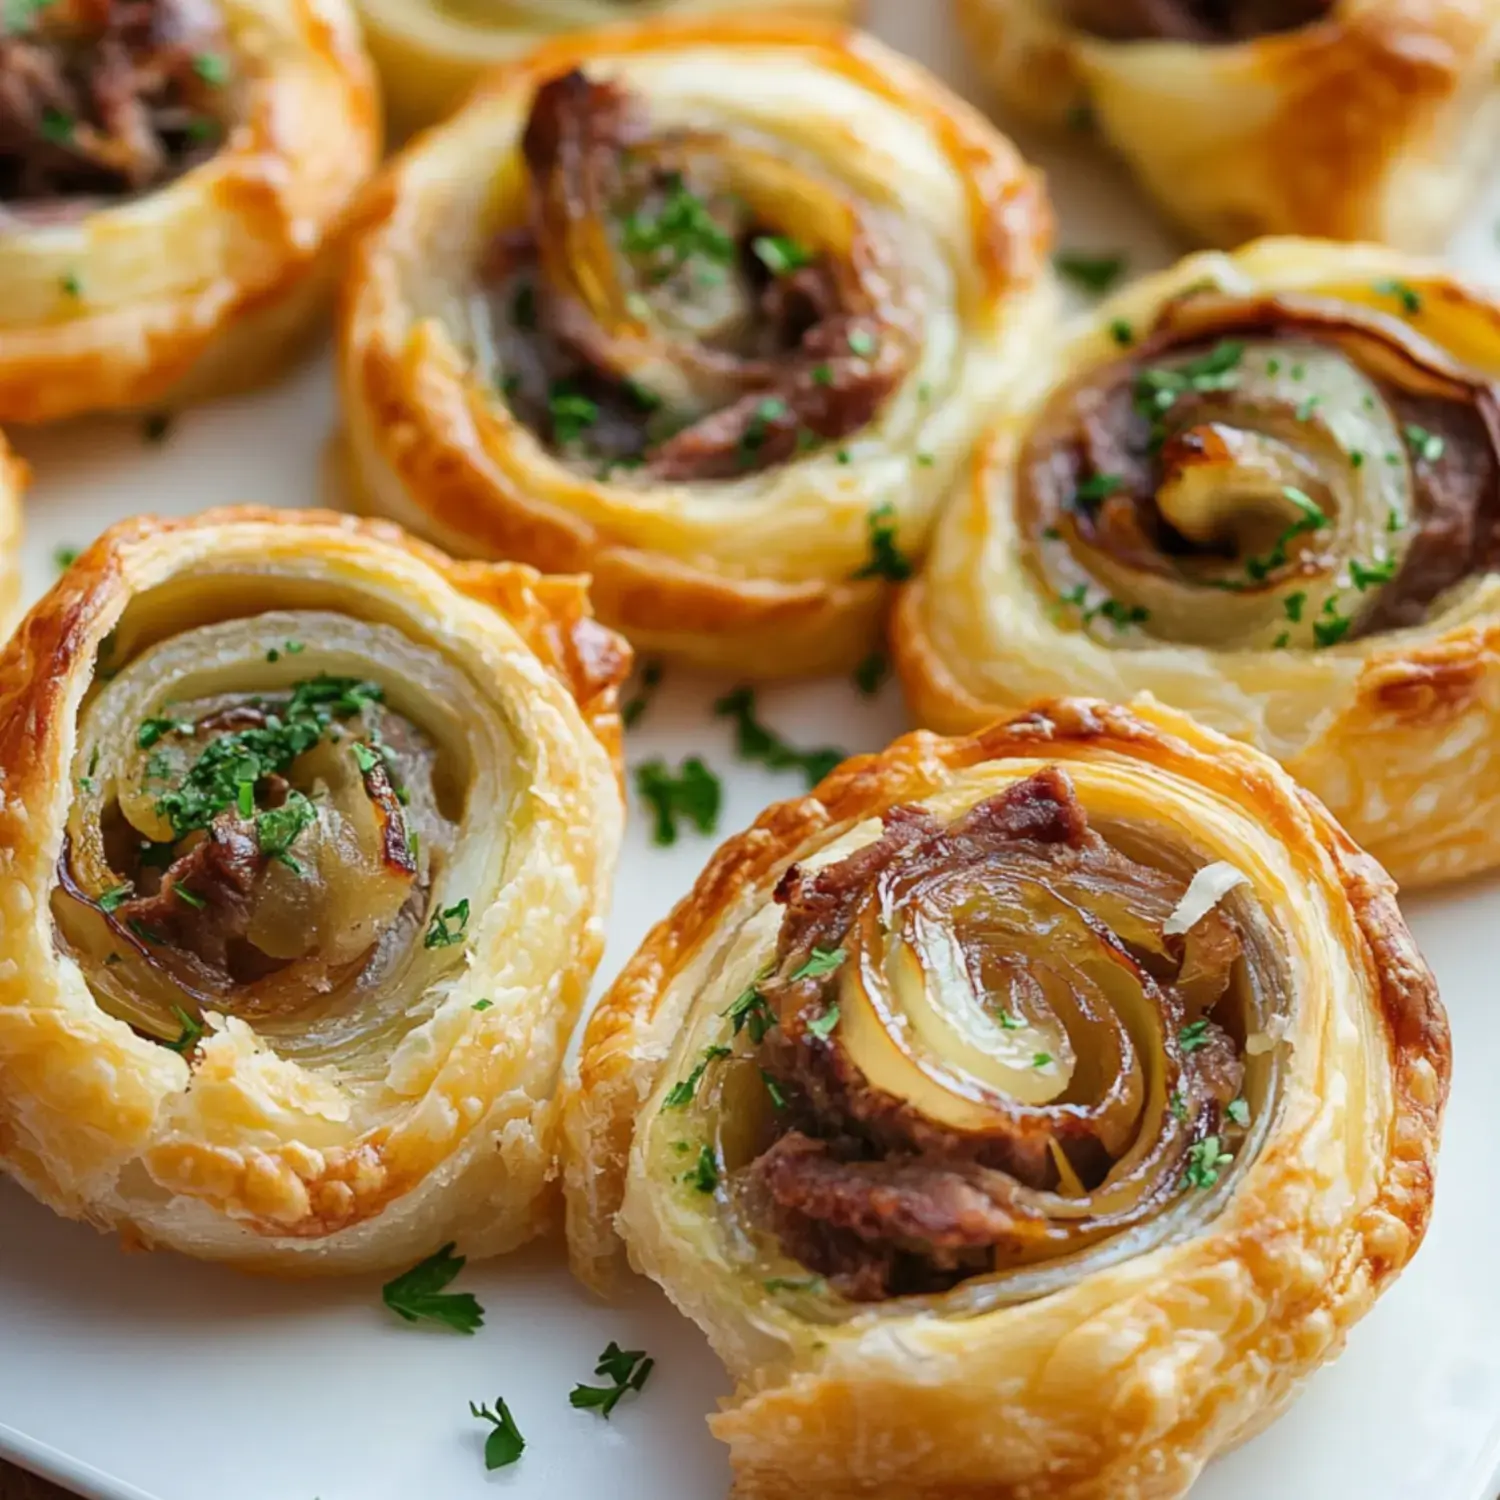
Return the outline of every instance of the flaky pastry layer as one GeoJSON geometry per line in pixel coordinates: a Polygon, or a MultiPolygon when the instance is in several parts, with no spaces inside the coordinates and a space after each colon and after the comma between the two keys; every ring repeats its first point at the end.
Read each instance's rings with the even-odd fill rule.
{"type": "Polygon", "coordinates": [[[943,490],[1003,392],[1024,369],[1055,302],[1044,259],[1051,224],[1040,183],[1005,139],[923,72],[866,37],[791,20],[659,21],[561,39],[498,71],[458,114],[407,149],[372,188],[343,303],[339,355],[349,477],[360,507],[398,520],[458,554],[519,558],[545,570],[587,570],[599,615],[643,648],[767,678],[849,668],[872,649],[891,589],[882,577],[864,575],[871,558],[872,513],[886,518],[905,555],[920,556],[943,490]],[[872,202],[899,221],[920,263],[906,266],[922,310],[919,343],[910,372],[856,437],[740,477],[675,482],[590,476],[559,461],[478,374],[466,322],[484,253],[498,231],[520,221],[526,205],[519,141],[538,86],[574,69],[626,86],[661,123],[749,133],[872,202]]]}
{"type": "MultiPolygon", "coordinates": [[[[442,118],[458,106],[481,74],[514,58],[558,34],[617,23],[626,15],[612,0],[501,0],[501,4],[453,5],[433,0],[358,0],[366,41],[380,73],[391,125],[402,134],[442,118]]],[[[850,20],[857,14],[862,0],[777,0],[775,10],[800,19],[850,20]]],[[[742,0],[659,0],[651,9],[664,16],[687,20],[742,12],[742,0]]]]}
{"type": "Polygon", "coordinates": [[[1054,0],[959,0],[958,11],[979,62],[1010,105],[1051,124],[1092,120],[1167,212],[1200,240],[1229,247],[1261,234],[1299,234],[1384,242],[1414,251],[1438,247],[1466,209],[1487,165],[1500,111],[1495,66],[1500,55],[1500,16],[1491,0],[1341,0],[1328,18],[1297,30],[1229,45],[1202,46],[1178,41],[1112,41],[1089,36],[1065,22],[1054,0]]]}
{"type": "MultiPolygon", "coordinates": [[[[391,526],[318,513],[232,508],[185,520],[133,519],[106,533],[27,616],[0,661],[0,1166],[52,1208],[142,1244],[292,1275],[402,1266],[455,1238],[471,1256],[501,1252],[532,1236],[546,1220],[553,1165],[553,1091],[566,1043],[600,953],[622,818],[616,685],[629,664],[624,644],[592,620],[583,583],[511,565],[455,564],[391,526]],[[492,898],[463,905],[456,937],[441,931],[443,973],[356,1056],[333,1043],[318,1062],[285,1056],[246,1019],[204,1008],[202,1041],[176,1051],[104,1010],[78,964],[55,943],[53,901],[75,789],[80,708],[153,644],[255,618],[278,605],[330,613],[300,615],[404,640],[466,684],[457,700],[434,707],[447,723],[492,721],[504,764],[470,768],[502,791],[489,804],[463,806],[458,833],[495,867],[492,898]]],[[[416,702],[426,683],[404,681],[396,664],[373,667],[388,700],[416,702]]],[[[267,652],[266,661],[314,660],[321,644],[314,638],[267,652]]]]}
{"type": "Polygon", "coordinates": [[[378,159],[381,126],[374,80],[348,0],[222,0],[229,42],[232,115],[224,141],[208,160],[155,191],[115,203],[91,205],[59,222],[16,220],[0,236],[0,279],[8,290],[0,316],[0,420],[31,423],[102,411],[174,406],[248,388],[272,378],[303,348],[330,300],[337,252],[352,198],[378,159]]]}
{"type": "Polygon", "coordinates": [[[705,1330],[738,1384],[712,1428],[731,1448],[738,1497],[775,1500],[806,1493],[912,1500],[1009,1495],[1035,1500],[1164,1500],[1184,1494],[1209,1458],[1266,1425],[1419,1246],[1430,1209],[1434,1160],[1449,1069],[1449,1032],[1431,979],[1398,913],[1387,876],[1268,758],[1145,699],[1130,709],[1065,699],[962,740],[917,733],[840,768],[807,798],[773,807],[716,854],[691,894],[649,936],[591,1019],[566,1120],[569,1233],[576,1271],[594,1286],[607,1284],[621,1247],[705,1330]],[[1003,1305],[965,1300],[964,1284],[944,1295],[855,1306],[840,1318],[803,1319],[777,1286],[746,1275],[743,1246],[722,1239],[708,1196],[659,1167],[642,1143],[653,1121],[678,1119],[666,1091],[691,1061],[685,1038],[702,1017],[724,1011],[773,941],[780,914],[773,895],[785,872],[870,844],[890,806],[917,803],[950,818],[1049,765],[1062,769],[1088,811],[1234,864],[1266,919],[1290,977],[1290,1010],[1269,1043],[1282,1069],[1273,1116],[1218,1212],[1187,1235],[1077,1277],[1046,1297],[1003,1305]]]}
{"type": "Polygon", "coordinates": [[[1266,240],[1231,255],[1199,254],[1126,290],[1086,317],[1038,375],[1037,388],[996,427],[953,496],[923,575],[904,591],[893,618],[893,652],[918,721],[950,733],[971,729],[1037,699],[1072,690],[1125,699],[1145,691],[1277,757],[1404,886],[1432,884],[1490,867],[1500,860],[1494,828],[1500,769],[1493,747],[1500,692],[1500,577],[1484,572],[1439,598],[1423,624],[1363,636],[1319,650],[1219,650],[1132,638],[1117,647],[1066,625],[1025,564],[1015,509],[1017,455],[1049,390],[1121,355],[1112,328],[1121,323],[1143,334],[1170,299],[1203,282],[1233,295],[1308,294],[1394,317],[1483,381],[1500,378],[1500,310],[1489,296],[1456,282],[1444,268],[1384,249],[1299,240],[1266,240]],[[1402,317],[1402,288],[1408,288],[1419,310],[1402,317]]]}

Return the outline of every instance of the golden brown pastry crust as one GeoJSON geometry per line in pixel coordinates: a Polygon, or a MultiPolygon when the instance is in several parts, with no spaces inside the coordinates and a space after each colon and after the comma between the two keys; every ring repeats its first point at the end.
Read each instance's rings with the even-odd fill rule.
{"type": "Polygon", "coordinates": [[[1500,49],[1500,16],[1491,0],[1341,0],[1330,18],[1300,30],[1233,45],[1200,46],[1179,42],[1113,42],[1087,36],[1062,22],[1052,0],[958,0],[958,10],[979,60],[1010,105],[1053,124],[1084,107],[1169,214],[1201,240],[1230,247],[1260,234],[1298,234],[1384,242],[1415,251],[1439,246],[1468,205],[1489,163],[1500,107],[1495,78],[1500,49]]]}
{"type": "Polygon", "coordinates": [[[380,122],[373,77],[348,0],[223,0],[238,98],[236,121],[220,149],[205,164],[139,198],[99,208],[63,225],[12,223],[0,235],[0,277],[8,291],[0,317],[0,421],[37,423],[89,412],[179,405],[255,386],[276,375],[301,349],[331,297],[335,254],[351,199],[378,159],[380,122]]]}
{"type": "MultiPolygon", "coordinates": [[[[630,662],[625,644],[592,620],[582,580],[542,577],[519,565],[456,564],[392,526],[332,514],[237,507],[182,520],[142,518],[119,524],[90,548],[21,624],[0,662],[0,1165],[52,1208],[143,1243],[286,1274],[398,1267],[457,1237],[470,1255],[501,1253],[536,1233],[550,1216],[555,1083],[567,1040],[600,953],[622,818],[616,689],[630,662]],[[80,711],[103,650],[113,677],[151,643],[206,623],[251,618],[284,598],[300,609],[323,608],[407,637],[473,689],[443,711],[499,726],[469,746],[509,745],[492,799],[461,813],[496,859],[493,895],[464,916],[463,947],[439,983],[417,995],[394,1031],[347,1068],[284,1057],[245,1020],[205,1011],[206,1039],[182,1056],[104,1011],[75,961],[55,948],[51,898],[74,790],[80,711]]],[[[404,693],[399,663],[382,660],[372,669],[404,693]]]]}
{"type": "Polygon", "coordinates": [[[946,512],[924,574],[904,591],[892,620],[893,655],[918,722],[949,732],[961,732],[1069,687],[1126,698],[1145,691],[1275,755],[1405,887],[1454,879],[1500,862],[1494,829],[1500,774],[1493,747],[1500,638],[1500,578],[1488,573],[1438,599],[1424,624],[1369,635],[1318,651],[1210,650],[1161,642],[1147,649],[1111,648],[1056,622],[1053,602],[1028,581],[1012,516],[1015,456],[1047,388],[1119,356],[1109,326],[1118,319],[1145,330],[1169,299],[1205,279],[1232,290],[1328,293],[1362,307],[1393,311],[1390,282],[1409,284],[1423,302],[1409,326],[1484,380],[1500,380],[1500,310],[1488,295],[1457,283],[1443,268],[1380,248],[1268,239],[1229,256],[1198,255],[1120,294],[1083,321],[1031,395],[992,433],[946,512]]]}
{"type": "Polygon", "coordinates": [[[889,502],[905,552],[920,553],[945,477],[1031,354],[1031,335],[1052,316],[1053,290],[1044,263],[1051,222],[1039,182],[1004,139],[927,75],[864,36],[783,20],[728,20],[654,23],[561,39],[497,73],[462,111],[401,155],[372,189],[343,301],[339,356],[350,482],[361,507],[396,519],[458,554],[520,558],[546,571],[588,571],[599,616],[646,649],[759,676],[804,675],[851,667],[872,647],[890,592],[882,580],[852,578],[869,560],[869,512],[889,502]],[[769,137],[790,128],[790,114],[767,106],[772,78],[798,77],[797,146],[868,194],[886,193],[897,170],[895,210],[910,215],[919,204],[941,268],[928,295],[926,343],[914,372],[865,431],[871,452],[841,466],[831,448],[738,480],[632,486],[587,478],[553,459],[475,374],[444,318],[465,296],[490,235],[520,209],[491,200],[518,195],[515,148],[537,86],[575,67],[640,85],[647,103],[731,123],[742,120],[769,137]],[[866,112],[865,150],[848,138],[844,114],[852,95],[866,112]]]}
{"type": "Polygon", "coordinates": [[[0,434],[0,631],[9,628],[18,609],[22,584],[19,553],[22,531],[22,515],[21,500],[28,478],[28,467],[14,454],[0,434]]]}
{"type": "Polygon", "coordinates": [[[608,1284],[623,1236],[631,1255],[707,1333],[737,1379],[736,1394],[710,1425],[731,1446],[738,1496],[777,1500],[808,1492],[906,1500],[1013,1495],[1035,1500],[1164,1500],[1184,1494],[1206,1461],[1274,1417],[1417,1248],[1430,1211],[1435,1153],[1449,1070],[1449,1032],[1431,979],[1398,913],[1389,879],[1273,762],[1149,701],[1128,709],[1067,699],[962,740],[917,733],[837,770],[806,799],[773,807],[718,852],[689,896],[648,937],[589,1022],[577,1088],[566,1105],[566,1182],[574,1269],[593,1285],[608,1284]],[[897,803],[938,797],[949,814],[1042,765],[1058,764],[1075,780],[1084,804],[1102,795],[1211,849],[1236,840],[1236,859],[1284,939],[1296,978],[1279,1112],[1224,1208],[1192,1235],[1106,1267],[1038,1300],[945,1318],[942,1297],[924,1298],[910,1317],[896,1301],[841,1321],[805,1323],[721,1256],[702,1198],[651,1177],[640,1139],[683,1064],[681,1034],[759,955],[740,951],[782,874],[897,803]]]}
{"type": "MultiPolygon", "coordinates": [[[[627,14],[608,0],[509,0],[466,8],[421,0],[357,0],[367,44],[379,70],[392,127],[399,135],[442,118],[458,106],[481,75],[559,34],[617,23],[627,14]]],[[[852,21],[862,7],[862,0],[778,0],[772,9],[798,20],[852,21]]],[[[743,0],[665,0],[652,8],[663,16],[681,20],[702,19],[743,12],[743,0]]]]}

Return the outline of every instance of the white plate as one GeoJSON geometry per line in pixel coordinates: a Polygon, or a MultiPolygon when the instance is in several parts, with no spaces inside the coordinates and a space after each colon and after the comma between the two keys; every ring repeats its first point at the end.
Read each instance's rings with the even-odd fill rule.
{"type": "MultiPolygon", "coordinates": [[[[608,1495],[611,1500],[711,1500],[728,1489],[728,1465],[702,1420],[730,1386],[700,1335],[646,1284],[621,1308],[596,1305],[570,1281],[554,1244],[465,1272],[488,1317],[476,1338],[404,1326],[383,1310],[376,1280],[296,1287],[251,1279],[168,1255],[128,1255],[89,1229],[57,1219],[12,1187],[0,1185],[0,1453],[102,1500],[454,1500],[497,1493],[526,1500],[608,1495]],[[566,1400],[609,1339],[651,1351],[658,1365],[645,1392],[605,1422],[566,1400]],[[468,1402],[507,1398],[529,1443],[521,1464],[488,1477],[482,1466],[483,1427],[469,1416],[468,1402]]],[[[1492,1272],[1500,1230],[1493,1081],[1500,1073],[1500,1008],[1492,1000],[1500,959],[1500,879],[1409,906],[1453,1017],[1457,1059],[1437,1212],[1423,1253],[1284,1420],[1204,1475],[1194,1500],[1494,1500],[1500,1453],[1500,1280],[1492,1272]]],[[[333,399],[321,362],[267,395],[184,415],[162,447],[146,447],[134,423],[93,423],[27,436],[19,444],[36,469],[25,555],[33,598],[53,579],[55,549],[86,541],[110,521],[147,509],[180,514],[234,500],[294,504],[316,500],[333,399]]],[[[1166,262],[1176,248],[1116,168],[1084,146],[1066,157],[1053,142],[1036,144],[1060,207],[1063,243],[1083,249],[1129,249],[1134,270],[1166,262]]],[[[725,728],[708,710],[722,684],[673,672],[630,744],[630,759],[702,753],[726,778],[725,832],[746,823],[769,801],[799,791],[798,780],[736,767],[725,728]]],[[[615,972],[650,925],[690,884],[714,843],[689,835],[671,852],[653,848],[640,818],[630,829],[602,978],[615,972]]],[[[894,688],[872,705],[838,681],[763,692],[764,717],[795,741],[877,749],[906,726],[894,688]]],[[[930,0],[874,0],[874,28],[970,90],[958,46],[930,0]]],[[[1454,256],[1470,273],[1500,279],[1492,205],[1461,238],[1454,256]]]]}

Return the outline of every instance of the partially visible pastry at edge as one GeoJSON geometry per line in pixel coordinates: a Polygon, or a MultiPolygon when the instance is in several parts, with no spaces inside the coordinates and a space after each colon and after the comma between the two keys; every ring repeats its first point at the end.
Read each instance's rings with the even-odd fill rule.
{"type": "Polygon", "coordinates": [[[1417,1250],[1428,1220],[1450,1057],[1446,1018],[1383,872],[1271,760],[1168,709],[1065,700],[958,741],[918,733],[838,769],[803,800],[775,806],[717,853],[692,892],[648,937],[589,1022],[565,1129],[570,1246],[582,1277],[607,1284],[620,1248],[704,1329],[737,1385],[710,1427],[730,1446],[737,1500],[1176,1500],[1207,1461],[1270,1422],[1417,1250]]]}
{"type": "Polygon", "coordinates": [[[1203,241],[1230,246],[1269,232],[1381,241],[1410,250],[1437,249],[1465,210],[1492,161],[1500,120],[1500,5],[1494,0],[955,0],[979,66],[988,71],[1007,103],[1049,123],[1096,126],[1170,215],[1203,241]]]}
{"type": "Polygon", "coordinates": [[[252,386],[274,375],[302,346],[329,302],[335,245],[353,195],[376,161],[380,128],[373,78],[347,0],[56,0],[8,6],[0,33],[0,422],[36,422],[98,411],[174,405],[252,386]]]}
{"type": "Polygon", "coordinates": [[[590,617],[583,583],[513,565],[455,564],[389,526],[324,513],[244,509],[120,524],[91,547],[25,619],[0,661],[0,1168],[58,1211],[141,1243],[276,1272],[304,1274],[400,1267],[454,1239],[472,1256],[503,1252],[537,1232],[551,1216],[556,1076],[600,952],[622,820],[615,693],[629,650],[590,617]]]}
{"type": "Polygon", "coordinates": [[[1035,699],[1072,689],[1123,700],[1145,691],[1277,756],[1405,886],[1451,879],[1500,862],[1500,307],[1491,295],[1458,284],[1443,267],[1373,247],[1273,239],[1229,256],[1202,254],[1128,289],[1084,319],[978,453],[945,514],[925,572],[903,597],[894,617],[894,653],[918,721],[950,731],[974,727],[1035,699]]]}
{"type": "MultiPolygon", "coordinates": [[[[367,43],[380,72],[391,124],[400,132],[440,119],[459,105],[478,76],[559,34],[652,16],[685,19],[735,16],[749,9],[744,0],[565,0],[356,0],[367,43]]],[[[851,20],[861,8],[861,0],[771,0],[752,8],[802,19],[851,20]]]]}
{"type": "Polygon", "coordinates": [[[599,616],[651,650],[755,676],[810,674],[853,666],[874,647],[891,587],[922,555],[940,497],[1051,321],[1055,298],[1045,261],[1051,222],[1041,185],[1002,136],[925,73],[864,36],[821,26],[729,20],[655,24],[568,37],[501,71],[455,116],[408,148],[374,187],[343,300],[339,355],[349,474],[358,505],[401,521],[459,555],[514,557],[544,569],[589,572],[599,616]]]}
{"type": "Polygon", "coordinates": [[[22,533],[22,511],[21,500],[28,478],[27,466],[14,454],[0,434],[0,631],[8,631],[19,606],[22,584],[20,561],[20,548],[22,533]]]}

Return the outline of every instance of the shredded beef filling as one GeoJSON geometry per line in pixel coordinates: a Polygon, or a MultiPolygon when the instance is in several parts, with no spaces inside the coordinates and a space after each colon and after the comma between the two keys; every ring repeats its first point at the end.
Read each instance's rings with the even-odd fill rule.
{"type": "Polygon", "coordinates": [[[1336,0],[1064,0],[1064,12],[1071,25],[1107,40],[1169,40],[1202,43],[1231,43],[1299,29],[1328,17],[1334,9],[1336,0]]]}
{"type": "MultiPolygon", "coordinates": [[[[1171,332],[1145,340],[1134,353],[1064,397],[1072,406],[1063,429],[1044,421],[1022,455],[1027,489],[1041,500],[1053,524],[1063,512],[1090,544],[1125,566],[1146,573],[1171,570],[1173,561],[1221,554],[1177,532],[1161,512],[1157,499],[1165,472],[1210,457],[1204,449],[1232,445],[1236,438],[1237,376],[1230,370],[1217,390],[1212,380],[1179,393],[1170,410],[1176,435],[1163,442],[1151,411],[1142,408],[1140,376],[1165,356],[1207,356],[1226,339],[1321,340],[1339,350],[1337,319],[1330,313],[1326,329],[1290,315],[1272,301],[1237,316],[1217,337],[1181,341],[1171,332]],[[1108,494],[1088,493],[1094,476],[1110,476],[1108,494]]],[[[1407,388],[1372,365],[1366,370],[1401,435],[1398,452],[1349,454],[1348,463],[1411,464],[1416,529],[1397,573],[1370,590],[1342,640],[1420,624],[1437,598],[1465,579],[1500,568],[1500,405],[1494,388],[1480,384],[1452,397],[1407,388]]],[[[1299,422],[1316,417],[1316,408],[1306,404],[1289,412],[1299,422]]]]}
{"type": "Polygon", "coordinates": [[[49,4],[9,7],[0,30],[0,202],[22,211],[84,199],[121,197],[158,187],[210,155],[220,138],[230,59],[221,20],[209,0],[54,0],[49,4]]]}
{"type": "MultiPolygon", "coordinates": [[[[986,870],[1022,869],[1021,879],[1067,878],[1070,890],[1099,891],[1102,901],[1146,892],[1145,906],[1168,913],[1183,886],[1130,860],[1092,831],[1066,775],[1049,767],[945,826],[921,809],[897,806],[887,814],[882,839],[811,875],[792,867],[776,895],[786,908],[778,946],[777,975],[760,990],[777,1018],[764,1032],[755,1058],[785,1100],[775,1140],[746,1168],[751,1193],[785,1253],[830,1279],[842,1294],[857,1301],[944,1290],[973,1275],[1034,1261],[1063,1240],[1037,1196],[1060,1189],[1059,1151],[1087,1190],[1105,1181],[1123,1145],[1112,1139],[1102,1111],[1079,1102],[1015,1110],[1001,1127],[975,1133],[951,1129],[871,1084],[827,1023],[834,982],[822,974],[798,978],[810,955],[855,948],[858,912],[873,900],[926,899],[919,888],[947,871],[972,872],[974,892],[984,892],[986,870]]],[[[1218,1128],[1244,1077],[1235,1039],[1209,1013],[1226,988],[1242,947],[1231,922],[1216,910],[1153,954],[1129,950],[1107,934],[1100,941],[1129,969],[1163,1017],[1169,1068],[1178,1070],[1170,1130],[1182,1123],[1186,1141],[1218,1128]],[[1201,1015],[1191,1044],[1179,1054],[1175,1037],[1188,1014],[1201,1015]]],[[[969,952],[966,962],[1003,994],[1006,955],[969,952]]],[[[1143,1199],[1141,1213],[1151,1213],[1182,1188],[1179,1174],[1169,1169],[1143,1199]]],[[[963,941],[985,942],[983,921],[963,941]]],[[[1011,973],[1011,985],[1029,979],[1025,969],[1011,973]]],[[[967,897],[957,919],[973,918],[967,897]]]]}
{"type": "Polygon", "coordinates": [[[669,481],[729,479],[772,467],[866,427],[906,370],[908,350],[890,331],[868,286],[878,283],[865,248],[856,243],[853,265],[814,251],[757,217],[714,160],[713,144],[653,131],[643,105],[622,89],[575,72],[548,83],[538,91],[522,146],[531,186],[529,221],[496,237],[486,262],[497,378],[510,411],[565,457],[599,477],[629,474],[669,481]],[[608,313],[597,304],[604,259],[621,282],[623,302],[608,313]],[[637,335],[620,333],[624,318],[645,319],[659,355],[642,360],[637,335]]]}

